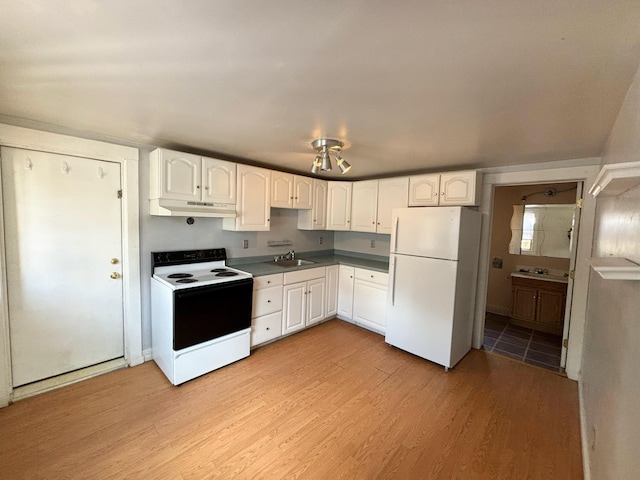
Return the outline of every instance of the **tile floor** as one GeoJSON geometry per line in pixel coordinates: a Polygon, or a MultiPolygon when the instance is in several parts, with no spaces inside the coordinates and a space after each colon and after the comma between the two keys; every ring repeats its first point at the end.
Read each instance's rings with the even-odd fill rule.
{"type": "Polygon", "coordinates": [[[524,362],[558,372],[564,371],[560,367],[562,337],[556,335],[540,332],[510,324],[510,318],[487,312],[485,322],[484,340],[483,345],[485,350],[514,358],[524,362]]]}

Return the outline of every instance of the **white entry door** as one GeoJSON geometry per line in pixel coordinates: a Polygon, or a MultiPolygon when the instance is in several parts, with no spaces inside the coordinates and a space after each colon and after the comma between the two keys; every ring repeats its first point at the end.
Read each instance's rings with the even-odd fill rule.
{"type": "Polygon", "coordinates": [[[122,273],[121,199],[118,194],[121,187],[120,164],[83,158],[3,147],[1,151],[2,163],[2,186],[7,264],[7,284],[13,387],[19,386],[124,356],[124,331],[122,273]]]}

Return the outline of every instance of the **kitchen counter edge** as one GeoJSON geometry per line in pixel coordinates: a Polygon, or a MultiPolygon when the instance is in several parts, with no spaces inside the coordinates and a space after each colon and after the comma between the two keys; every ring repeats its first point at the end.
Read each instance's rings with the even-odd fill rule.
{"type": "Polygon", "coordinates": [[[281,267],[273,263],[262,261],[251,263],[231,264],[230,266],[250,273],[255,277],[274,274],[335,265],[345,265],[377,271],[384,273],[388,273],[389,269],[389,263],[387,262],[343,255],[337,255],[317,257],[301,255],[299,258],[315,262],[311,264],[292,267],[281,267]]]}

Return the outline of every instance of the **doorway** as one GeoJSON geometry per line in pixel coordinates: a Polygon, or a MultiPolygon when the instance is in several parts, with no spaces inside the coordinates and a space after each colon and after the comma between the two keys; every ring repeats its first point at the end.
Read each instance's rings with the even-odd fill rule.
{"type": "Polygon", "coordinates": [[[487,351],[511,357],[553,371],[564,372],[567,351],[563,349],[563,338],[568,338],[568,325],[563,324],[571,296],[569,275],[575,264],[576,238],[577,225],[571,222],[577,197],[581,196],[582,182],[567,182],[524,185],[499,185],[494,189],[491,228],[483,346],[487,351]],[[569,206],[569,218],[559,219],[560,204],[569,206]],[[547,227],[552,224],[556,231],[543,231],[543,222],[547,227]],[[537,210],[539,215],[538,224],[534,223],[537,210]],[[531,214],[534,221],[531,225],[531,214]]]}
{"type": "Polygon", "coordinates": [[[124,332],[122,266],[122,237],[121,168],[119,163],[41,152],[2,147],[2,185],[6,250],[8,306],[10,334],[12,382],[14,388],[118,358],[124,357],[124,332]]]}

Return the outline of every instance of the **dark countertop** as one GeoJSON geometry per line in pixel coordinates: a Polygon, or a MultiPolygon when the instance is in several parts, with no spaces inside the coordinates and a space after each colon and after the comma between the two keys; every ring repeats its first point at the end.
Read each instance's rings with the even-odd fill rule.
{"type": "Polygon", "coordinates": [[[311,252],[308,254],[301,253],[295,258],[313,261],[313,264],[291,267],[284,267],[278,266],[275,262],[263,259],[251,263],[251,259],[229,259],[228,264],[233,267],[250,273],[254,276],[260,276],[326,266],[335,265],[347,265],[381,272],[388,273],[389,267],[388,259],[384,260],[380,260],[339,254],[315,256],[311,252]]]}

